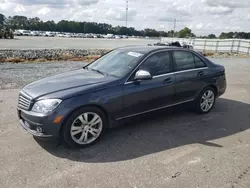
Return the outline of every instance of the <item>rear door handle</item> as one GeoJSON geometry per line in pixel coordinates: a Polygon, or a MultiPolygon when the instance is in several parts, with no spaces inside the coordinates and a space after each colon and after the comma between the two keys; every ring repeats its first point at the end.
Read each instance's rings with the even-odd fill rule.
{"type": "Polygon", "coordinates": [[[204,71],[200,71],[197,73],[197,77],[198,76],[200,77],[204,75],[204,71]]]}
{"type": "Polygon", "coordinates": [[[173,81],[173,79],[171,78],[167,78],[162,82],[165,84],[174,82],[173,81]]]}

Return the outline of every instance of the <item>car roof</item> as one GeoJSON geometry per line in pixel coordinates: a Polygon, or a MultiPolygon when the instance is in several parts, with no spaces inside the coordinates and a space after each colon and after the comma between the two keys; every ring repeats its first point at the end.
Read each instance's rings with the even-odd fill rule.
{"type": "Polygon", "coordinates": [[[166,50],[177,49],[182,49],[184,48],[169,46],[170,47],[166,46],[124,46],[126,47],[115,48],[123,51],[129,51],[145,54],[156,51],[166,49],[166,50]]]}

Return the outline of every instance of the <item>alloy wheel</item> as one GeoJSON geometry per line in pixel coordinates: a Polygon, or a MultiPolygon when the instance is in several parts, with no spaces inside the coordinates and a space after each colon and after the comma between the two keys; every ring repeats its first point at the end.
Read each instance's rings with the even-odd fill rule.
{"type": "Polygon", "coordinates": [[[214,92],[211,90],[206,90],[202,96],[200,102],[200,107],[203,112],[207,112],[213,107],[215,98],[214,92]]]}
{"type": "Polygon", "coordinates": [[[103,123],[101,118],[97,113],[91,112],[85,112],[77,117],[73,122],[71,126],[70,133],[72,139],[78,144],[82,145],[89,144],[93,142],[98,138],[102,131],[103,127],[103,123]]]}

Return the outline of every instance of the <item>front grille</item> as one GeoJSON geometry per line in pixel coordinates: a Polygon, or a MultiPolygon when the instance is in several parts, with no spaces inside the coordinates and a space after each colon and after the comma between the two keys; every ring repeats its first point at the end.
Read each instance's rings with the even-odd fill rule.
{"type": "Polygon", "coordinates": [[[29,96],[24,95],[21,93],[20,92],[19,97],[18,104],[19,108],[26,110],[29,110],[31,102],[31,99],[27,97],[29,96]]]}

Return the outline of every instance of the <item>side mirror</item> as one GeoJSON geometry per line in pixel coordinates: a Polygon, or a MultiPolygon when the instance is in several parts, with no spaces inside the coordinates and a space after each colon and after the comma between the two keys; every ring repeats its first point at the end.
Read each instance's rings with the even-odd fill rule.
{"type": "Polygon", "coordinates": [[[151,74],[147,71],[143,70],[138,70],[135,75],[135,78],[133,79],[138,80],[147,80],[152,79],[152,78],[151,74]]]}

